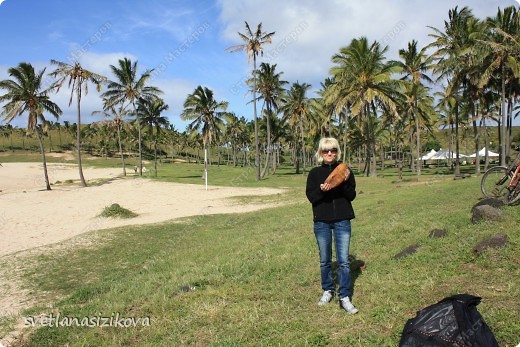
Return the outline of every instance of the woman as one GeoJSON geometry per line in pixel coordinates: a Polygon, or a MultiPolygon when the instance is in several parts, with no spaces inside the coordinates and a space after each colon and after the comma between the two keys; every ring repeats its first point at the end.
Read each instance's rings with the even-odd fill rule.
{"type": "Polygon", "coordinates": [[[338,263],[339,301],[340,308],[353,315],[359,311],[350,301],[352,292],[351,287],[349,256],[349,250],[351,230],[351,221],[355,216],[351,203],[356,197],[356,185],[354,176],[351,172],[343,183],[332,190],[329,184],[324,182],[328,176],[338,164],[337,158],[341,156],[338,141],[334,138],[322,138],[319,143],[319,147],[315,155],[319,165],[311,170],[308,176],[306,188],[307,199],[312,203],[314,226],[314,231],[319,249],[321,280],[323,295],[317,304],[326,305],[333,299],[335,292],[335,285],[333,281],[332,266],[332,239],[334,239],[336,252],[336,259],[338,263]]]}

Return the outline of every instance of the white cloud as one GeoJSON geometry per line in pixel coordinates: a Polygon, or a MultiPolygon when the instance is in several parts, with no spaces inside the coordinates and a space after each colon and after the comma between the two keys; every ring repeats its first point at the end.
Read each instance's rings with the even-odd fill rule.
{"type": "Polygon", "coordinates": [[[428,35],[433,31],[426,26],[442,28],[444,20],[448,18],[448,11],[459,4],[459,8],[465,6],[473,10],[474,15],[483,19],[487,16],[495,16],[499,6],[503,8],[513,4],[512,0],[504,1],[460,1],[440,0],[435,2],[400,0],[345,1],[339,0],[318,2],[311,0],[263,1],[245,0],[238,3],[233,0],[219,0],[221,10],[220,19],[224,26],[222,34],[224,39],[231,42],[240,43],[237,32],[246,33],[244,21],[248,22],[252,30],[256,30],[258,23],[262,22],[263,32],[276,32],[271,45],[264,46],[265,57],[272,57],[270,63],[277,63],[279,71],[284,71],[284,78],[292,82],[296,81],[310,83],[316,88],[328,75],[328,70],[332,67],[331,58],[341,47],[346,46],[355,38],[366,36],[370,42],[376,40],[389,46],[387,58],[396,60],[398,50],[407,46],[409,41],[416,39],[422,47],[431,41],[428,35]]]}

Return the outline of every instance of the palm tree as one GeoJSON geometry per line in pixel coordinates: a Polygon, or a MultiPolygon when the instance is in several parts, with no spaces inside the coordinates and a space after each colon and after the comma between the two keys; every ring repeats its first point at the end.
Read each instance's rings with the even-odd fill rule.
{"type": "Polygon", "coordinates": [[[377,131],[371,126],[376,126],[380,123],[373,120],[365,122],[364,118],[377,118],[378,107],[393,114],[398,118],[395,96],[397,88],[392,75],[398,71],[394,63],[386,63],[384,55],[388,47],[381,48],[380,44],[376,41],[369,45],[366,36],[352,40],[349,46],[341,48],[339,53],[334,55],[331,60],[336,64],[330,71],[334,79],[333,84],[327,89],[326,101],[335,104],[337,112],[344,112],[347,105],[353,118],[358,116],[358,129],[365,132],[367,160],[371,159],[372,163],[367,163],[366,167],[370,169],[365,172],[366,176],[370,170],[370,176],[376,176],[376,140],[375,135],[377,131]]]}
{"type": "MultiPolygon", "coordinates": [[[[310,89],[311,85],[305,83],[301,84],[297,82],[292,84],[292,86],[288,93],[287,97],[281,109],[283,113],[282,122],[288,121],[291,127],[298,126],[300,131],[301,149],[303,168],[304,175],[306,171],[305,143],[304,128],[310,109],[309,105],[310,101],[306,96],[306,92],[310,89]]],[[[296,161],[297,174],[299,172],[299,161],[296,161]]]]}
{"type": "Polygon", "coordinates": [[[202,138],[204,150],[204,176],[207,191],[207,172],[208,168],[207,151],[207,146],[211,144],[212,138],[217,135],[222,130],[224,123],[222,119],[228,106],[228,102],[223,101],[219,102],[214,99],[213,92],[206,87],[198,86],[193,93],[189,95],[184,103],[184,110],[181,116],[182,120],[193,120],[188,126],[192,133],[202,133],[202,138]]]}
{"type": "MultiPolygon", "coordinates": [[[[487,125],[489,121],[494,121],[498,124],[501,124],[494,116],[499,114],[500,105],[499,104],[499,100],[500,96],[495,91],[489,90],[482,94],[480,102],[482,115],[480,123],[480,127],[483,128],[484,144],[485,149],[484,166],[484,172],[486,171],[489,165],[489,157],[488,153],[489,145],[489,141],[487,125]]],[[[481,164],[476,162],[475,165],[479,165],[481,164]]]]}
{"type": "Polygon", "coordinates": [[[408,120],[409,128],[411,136],[410,141],[410,147],[412,147],[412,125],[415,125],[416,145],[418,147],[416,160],[412,156],[412,164],[416,161],[417,163],[417,167],[418,175],[420,175],[420,163],[421,154],[420,150],[421,146],[420,138],[422,129],[425,129],[430,132],[433,132],[431,117],[435,113],[433,106],[433,99],[430,94],[429,88],[421,84],[415,85],[411,83],[406,83],[402,85],[401,96],[402,100],[400,104],[400,113],[403,119],[408,120]]]}
{"type": "Polygon", "coordinates": [[[237,167],[237,150],[241,144],[241,135],[243,134],[246,122],[244,117],[239,118],[232,112],[226,112],[223,116],[226,122],[226,137],[231,144],[233,163],[233,167],[237,167]]]}
{"type": "Polygon", "coordinates": [[[171,152],[171,163],[174,163],[175,147],[176,142],[179,147],[179,149],[182,145],[182,134],[178,131],[177,130],[173,124],[167,124],[166,128],[167,132],[167,133],[166,137],[171,145],[172,154],[171,152]]]}
{"type": "Polygon", "coordinates": [[[262,23],[258,24],[256,32],[254,34],[246,20],[245,24],[246,30],[246,34],[238,33],[240,37],[244,42],[243,44],[231,46],[226,49],[233,53],[239,51],[245,51],[249,58],[249,64],[252,57],[253,61],[253,97],[254,103],[255,149],[256,150],[255,157],[255,162],[257,169],[257,174],[256,179],[260,180],[261,176],[260,169],[260,156],[258,134],[257,108],[256,103],[256,94],[257,90],[256,83],[257,82],[255,73],[256,69],[256,63],[258,54],[263,55],[263,45],[272,42],[272,37],[276,32],[267,33],[262,31],[262,23]]]}
{"type": "Polygon", "coordinates": [[[328,77],[322,82],[320,82],[321,88],[318,92],[319,97],[312,100],[311,105],[311,117],[319,128],[321,136],[325,136],[325,132],[330,137],[341,137],[341,129],[344,129],[343,134],[343,158],[340,159],[344,162],[347,162],[348,149],[347,144],[348,120],[350,105],[347,104],[337,110],[335,105],[327,97],[329,90],[333,84],[333,78],[328,77]]]}
{"type": "MultiPolygon", "coordinates": [[[[485,70],[481,75],[479,86],[482,87],[489,82],[495,73],[499,73],[500,77],[502,128],[501,165],[506,165],[505,159],[508,153],[510,147],[507,138],[507,126],[510,122],[507,121],[506,94],[506,84],[511,83],[520,77],[519,61],[520,57],[520,13],[515,7],[511,6],[504,9],[503,11],[499,8],[496,17],[491,17],[487,18],[486,22],[488,29],[487,35],[480,42],[489,48],[488,55],[490,58],[485,70]]],[[[508,98],[513,98],[510,94],[508,98]]]]}
{"type": "Polygon", "coordinates": [[[436,106],[437,110],[440,115],[440,122],[443,127],[444,128],[448,127],[448,150],[451,154],[452,150],[453,137],[454,128],[456,128],[455,121],[459,119],[456,116],[455,108],[458,107],[459,100],[459,95],[453,92],[453,90],[442,85],[441,86],[440,90],[434,94],[436,99],[438,100],[436,106]]]}
{"type": "Polygon", "coordinates": [[[58,92],[67,79],[68,81],[68,86],[71,90],[69,102],[69,107],[71,106],[74,94],[76,92],[77,110],[77,122],[78,126],[77,131],[77,153],[79,172],[81,183],[84,187],[87,186],[82,170],[81,151],[81,103],[82,93],[88,94],[88,82],[95,84],[97,91],[101,92],[101,84],[107,80],[104,76],[95,73],[85,69],[77,62],[72,65],[51,59],[51,63],[58,66],[50,75],[54,77],[58,77],[58,80],[54,86],[56,87],[56,92],[58,92]]]}
{"type": "Polygon", "coordinates": [[[154,146],[154,174],[157,178],[157,143],[162,133],[163,128],[167,126],[169,122],[167,118],[161,115],[162,112],[168,110],[169,106],[161,99],[158,98],[154,100],[139,99],[137,109],[137,117],[140,117],[143,124],[147,129],[148,133],[152,139],[154,146]]]}
{"type": "Polygon", "coordinates": [[[100,155],[108,160],[109,152],[113,139],[113,123],[107,120],[102,121],[96,122],[86,125],[83,129],[83,136],[86,140],[87,144],[89,139],[94,142],[94,148],[98,150],[100,155]]]}
{"type": "Polygon", "coordinates": [[[114,105],[108,107],[106,100],[104,101],[105,109],[102,111],[95,111],[91,114],[102,114],[106,117],[114,117],[111,122],[115,127],[117,131],[118,144],[120,155],[122,162],[123,172],[123,176],[126,176],[126,167],[123,150],[122,145],[122,141],[121,134],[123,127],[125,123],[122,118],[127,112],[120,109],[117,112],[114,105]]]}
{"type": "Polygon", "coordinates": [[[255,71],[255,75],[257,82],[258,99],[263,99],[263,104],[260,112],[266,116],[267,134],[267,153],[265,166],[263,171],[261,177],[265,176],[268,170],[272,147],[271,140],[271,126],[270,115],[275,116],[278,112],[280,102],[284,95],[285,91],[283,87],[285,85],[289,82],[281,80],[281,76],[284,72],[276,73],[276,64],[272,65],[265,63],[261,63],[259,71],[255,71]]]}
{"type": "Polygon", "coordinates": [[[57,105],[49,99],[50,88],[42,90],[42,79],[45,72],[45,68],[36,74],[33,67],[30,63],[21,62],[16,68],[9,68],[8,72],[12,79],[4,80],[0,81],[0,89],[4,89],[7,91],[4,95],[0,95],[0,102],[6,102],[0,114],[8,124],[16,117],[28,111],[28,116],[27,131],[35,131],[39,142],[43,165],[45,182],[47,190],[51,190],[47,170],[44,146],[42,139],[41,130],[38,124],[39,120],[44,126],[46,122],[43,112],[48,112],[58,119],[62,112],[58,105],[57,105]]]}
{"type": "Polygon", "coordinates": [[[421,162],[419,159],[421,156],[420,130],[419,125],[418,105],[417,104],[418,100],[417,96],[418,90],[423,87],[422,82],[423,80],[430,83],[433,83],[432,79],[425,73],[433,68],[432,58],[426,54],[426,48],[422,48],[419,52],[417,48],[417,41],[413,40],[408,43],[408,50],[403,49],[399,50],[399,55],[402,61],[395,62],[404,75],[403,79],[409,80],[412,85],[412,96],[414,100],[412,107],[412,115],[415,119],[416,129],[417,175],[421,175],[421,162]]]}
{"type": "MultiPolygon", "coordinates": [[[[137,61],[133,62],[127,58],[118,61],[119,67],[109,65],[117,81],[109,81],[106,92],[101,95],[106,101],[106,106],[110,107],[114,105],[119,105],[121,110],[125,110],[130,105],[134,114],[136,113],[136,102],[140,99],[147,99],[154,100],[162,91],[156,87],[145,85],[151,76],[153,70],[146,70],[139,78],[137,75],[137,61]]],[[[139,154],[139,175],[142,176],[142,146],[141,125],[138,117],[137,121],[139,154]]]]}
{"type": "Polygon", "coordinates": [[[280,164],[281,155],[282,149],[286,147],[286,143],[288,143],[289,135],[292,130],[287,124],[283,123],[281,119],[274,117],[271,126],[272,137],[272,141],[275,150],[273,160],[273,174],[275,173],[277,168],[280,164]]]}
{"type": "Polygon", "coordinates": [[[456,157],[454,174],[456,177],[460,176],[459,143],[459,114],[460,108],[458,95],[462,93],[459,91],[467,85],[468,77],[468,54],[473,45],[473,41],[470,37],[478,22],[469,8],[465,7],[460,10],[456,7],[448,12],[449,17],[448,21],[444,21],[444,31],[431,27],[434,33],[429,35],[435,40],[426,47],[435,49],[432,55],[436,63],[435,73],[439,75],[438,80],[442,81],[448,79],[449,81],[447,94],[454,95],[455,101],[454,113],[455,115],[455,145],[456,157]]]}

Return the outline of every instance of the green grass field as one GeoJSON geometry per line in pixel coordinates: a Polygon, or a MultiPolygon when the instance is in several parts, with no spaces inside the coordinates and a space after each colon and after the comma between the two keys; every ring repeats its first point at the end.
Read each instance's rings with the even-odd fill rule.
{"type": "MultiPolygon", "coordinates": [[[[15,346],[166,346],[189,345],[212,346],[397,346],[405,322],[419,310],[455,293],[469,293],[484,298],[478,309],[502,346],[515,346],[520,342],[519,221],[518,206],[504,207],[501,221],[471,224],[471,208],[481,197],[478,177],[456,180],[442,168],[426,170],[418,180],[412,173],[405,172],[405,181],[397,182],[396,172],[385,170],[379,178],[357,177],[358,196],[354,203],[357,217],[353,222],[351,255],[366,262],[367,268],[353,273],[354,285],[353,302],[361,311],[352,317],[339,310],[337,302],[322,308],[316,304],[321,294],[317,248],[312,229],[311,210],[304,193],[305,176],[294,174],[294,169],[284,166],[275,175],[256,183],[254,169],[211,166],[209,170],[210,184],[254,187],[258,186],[287,188],[287,193],[280,196],[254,197],[255,201],[280,202],[277,207],[250,213],[191,217],[172,223],[128,227],[93,232],[85,236],[94,240],[83,246],[71,239],[62,247],[51,247],[42,254],[0,260],[0,266],[17,266],[25,288],[42,302],[21,313],[26,318],[42,314],[65,317],[133,317],[147,323],[129,327],[42,327],[27,329],[15,346]],[[499,232],[507,234],[511,245],[475,256],[471,250],[480,240],[499,232]],[[393,256],[415,242],[421,245],[416,254],[394,261],[393,256]],[[448,229],[447,238],[429,238],[429,232],[435,228],[448,229]]],[[[159,180],[202,184],[201,165],[164,164],[159,167],[159,180]]],[[[15,324],[12,318],[0,322],[0,337],[15,324]]],[[[88,165],[118,165],[117,160],[100,161],[88,165]]]]}

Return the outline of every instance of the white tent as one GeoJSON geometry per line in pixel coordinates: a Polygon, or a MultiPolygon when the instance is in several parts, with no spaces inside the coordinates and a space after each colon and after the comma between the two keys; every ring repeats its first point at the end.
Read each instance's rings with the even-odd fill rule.
{"type": "MultiPolygon", "coordinates": [[[[484,147],[477,153],[479,153],[479,157],[481,158],[485,157],[485,153],[486,147],[484,147]]],[[[499,154],[497,153],[491,152],[493,151],[488,150],[488,156],[491,157],[499,157],[499,154]]],[[[472,154],[468,157],[474,158],[476,157],[476,153],[472,154]]]]}
{"type": "MultiPolygon", "coordinates": [[[[429,159],[434,160],[439,160],[450,159],[455,159],[456,157],[456,152],[444,151],[443,152],[442,147],[434,156],[429,159]]],[[[468,156],[459,153],[459,158],[463,158],[468,156]]]]}
{"type": "Polygon", "coordinates": [[[437,155],[437,153],[433,148],[430,152],[424,155],[419,159],[422,160],[428,160],[432,158],[436,153],[437,155]]]}

